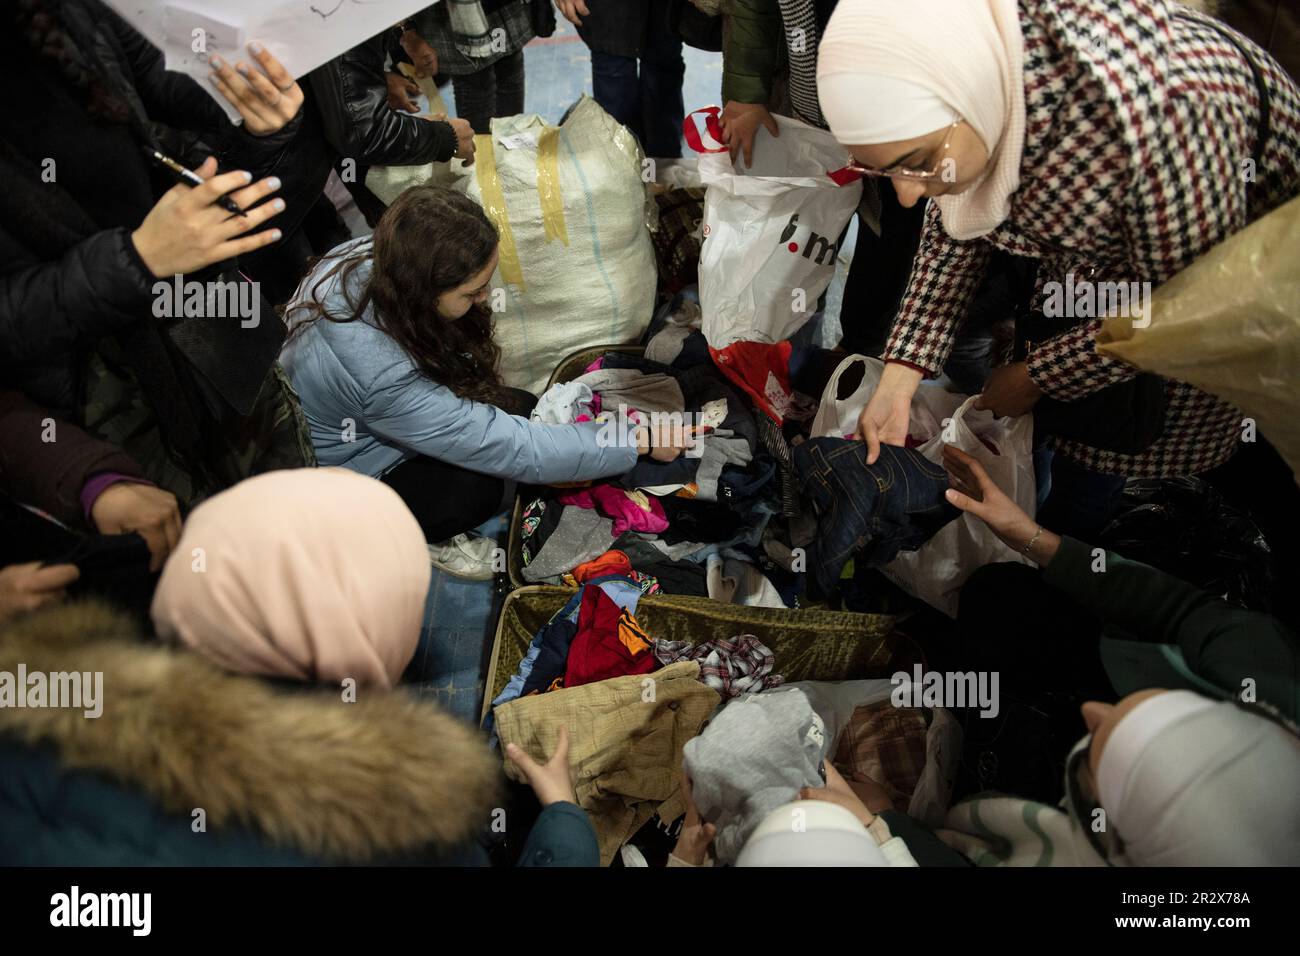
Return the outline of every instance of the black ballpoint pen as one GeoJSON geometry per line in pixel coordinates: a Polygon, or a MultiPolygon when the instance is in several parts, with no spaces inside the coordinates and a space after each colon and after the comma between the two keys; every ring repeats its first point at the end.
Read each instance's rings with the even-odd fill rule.
{"type": "MultiPolygon", "coordinates": [[[[147,156],[172,175],[180,182],[193,186],[203,185],[204,180],[175,160],[158,151],[147,146],[141,146],[147,156]]],[[[223,209],[235,215],[242,215],[244,211],[228,196],[224,195],[216,200],[217,204],[223,209]]]]}

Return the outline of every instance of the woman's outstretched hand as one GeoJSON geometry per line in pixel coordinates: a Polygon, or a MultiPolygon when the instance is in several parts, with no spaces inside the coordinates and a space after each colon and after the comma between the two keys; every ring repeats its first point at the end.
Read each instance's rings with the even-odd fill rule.
{"type": "Polygon", "coordinates": [[[635,431],[639,455],[648,455],[656,461],[669,462],[676,460],[683,452],[696,448],[700,438],[713,430],[707,426],[687,426],[681,421],[671,418],[661,421],[653,416],[650,425],[639,426],[635,431]]]}
{"type": "Polygon", "coordinates": [[[682,828],[672,854],[680,860],[693,866],[703,866],[707,860],[717,829],[715,824],[702,820],[694,801],[689,777],[683,772],[682,785],[686,811],[682,828]]]}
{"type": "Polygon", "coordinates": [[[1060,545],[1060,537],[1043,529],[1041,535],[1039,525],[993,482],[979,461],[955,446],[945,445],[943,451],[943,464],[949,474],[952,487],[946,493],[947,500],[956,507],[981,519],[1012,550],[1027,555],[1041,566],[1050,562],[1060,545]],[[1032,541],[1033,547],[1025,551],[1032,541]]]}

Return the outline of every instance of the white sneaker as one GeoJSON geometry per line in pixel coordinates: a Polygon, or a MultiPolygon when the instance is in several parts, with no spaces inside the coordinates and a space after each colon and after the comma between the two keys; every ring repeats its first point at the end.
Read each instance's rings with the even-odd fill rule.
{"type": "Polygon", "coordinates": [[[476,535],[461,534],[442,542],[428,544],[428,552],[432,566],[451,575],[468,580],[491,580],[495,574],[494,565],[497,549],[495,540],[476,535]]]}

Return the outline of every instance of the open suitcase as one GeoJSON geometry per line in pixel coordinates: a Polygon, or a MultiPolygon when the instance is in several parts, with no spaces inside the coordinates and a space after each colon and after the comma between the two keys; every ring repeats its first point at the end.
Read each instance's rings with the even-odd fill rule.
{"type": "MultiPolygon", "coordinates": [[[[640,599],[637,618],[654,637],[695,642],[748,633],[760,638],[775,654],[775,670],[788,681],[856,679],[889,675],[923,658],[911,639],[894,632],[896,616],[815,609],[756,608],[723,603],[706,598],[680,595],[656,595],[640,599]]],[[[518,497],[512,511],[507,544],[508,593],[500,616],[486,676],[482,717],[518,668],[535,634],[574,593],[573,589],[549,585],[530,585],[522,576],[522,512],[527,503],[518,497]]],[[[584,348],[571,354],[557,366],[546,387],[575,379],[600,356],[612,350],[637,355],[644,353],[644,346],[613,345],[584,348]]]]}
{"type": "MultiPolygon", "coordinates": [[[[822,610],[746,607],[693,596],[654,595],[643,597],[637,605],[636,619],[652,637],[696,643],[722,637],[753,634],[771,649],[775,658],[774,671],[790,682],[804,680],[832,681],[889,676],[924,660],[913,641],[894,630],[895,616],[822,610]]],[[[532,584],[513,591],[507,596],[498,623],[485,682],[485,694],[479,718],[485,718],[491,705],[517,670],[535,634],[575,594],[571,588],[532,584]]]]}

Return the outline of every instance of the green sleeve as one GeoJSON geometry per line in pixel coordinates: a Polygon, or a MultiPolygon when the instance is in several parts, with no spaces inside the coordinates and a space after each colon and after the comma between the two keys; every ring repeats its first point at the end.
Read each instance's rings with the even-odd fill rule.
{"type": "Polygon", "coordinates": [[[783,44],[782,21],[777,0],[727,0],[724,10],[730,17],[724,45],[722,95],[724,104],[729,101],[767,104],[771,95],[773,77],[777,69],[783,44]]]}
{"type": "Polygon", "coordinates": [[[595,831],[585,811],[571,802],[556,802],[547,806],[538,817],[526,841],[516,866],[523,867],[599,867],[600,853],[595,831]]]}
{"type": "Polygon", "coordinates": [[[1192,671],[1226,690],[1235,691],[1246,677],[1254,680],[1260,697],[1292,715],[1300,713],[1300,639],[1277,619],[1265,613],[1235,608],[1216,596],[1155,568],[1106,551],[1104,566],[1095,560],[1091,547],[1065,536],[1057,553],[1044,570],[1044,580],[1101,619],[1109,637],[1175,645],[1192,671]]]}

